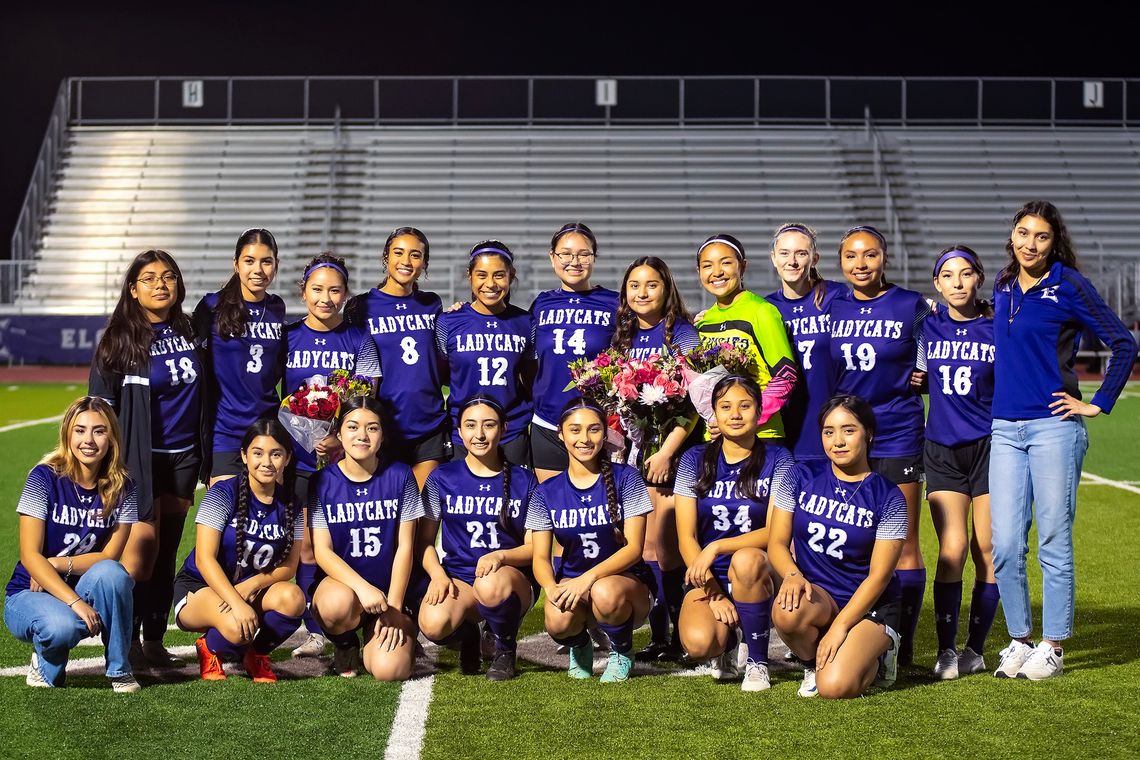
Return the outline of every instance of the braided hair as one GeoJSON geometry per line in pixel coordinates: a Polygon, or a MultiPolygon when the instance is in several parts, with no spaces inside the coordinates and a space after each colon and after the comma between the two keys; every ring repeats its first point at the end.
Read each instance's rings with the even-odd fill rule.
{"type": "MultiPolygon", "coordinates": [[[[510,532],[512,528],[509,517],[511,501],[511,465],[507,460],[501,442],[496,448],[496,454],[502,464],[502,483],[503,493],[499,519],[499,526],[510,532]]],[[[489,407],[497,415],[500,430],[499,434],[500,440],[507,423],[505,410],[497,400],[487,394],[475,394],[460,404],[458,408],[458,417],[461,429],[464,414],[470,409],[482,405],[489,407]]]]}
{"type": "MultiPolygon", "coordinates": [[[[619,546],[624,546],[626,542],[624,531],[624,520],[622,512],[619,508],[619,499],[612,464],[604,454],[604,447],[597,455],[599,468],[606,495],[606,511],[612,527],[614,539],[619,546]]],[[[588,410],[597,415],[604,430],[606,423],[606,416],[603,410],[591,402],[581,397],[574,397],[566,404],[560,416],[558,425],[560,430],[564,422],[574,413],[583,409],[588,410]]]]}
{"type": "Polygon", "coordinates": [[[691,323],[691,316],[687,310],[668,265],[655,255],[636,258],[626,269],[619,292],[619,305],[616,328],[611,344],[614,349],[625,352],[630,350],[633,336],[637,325],[637,317],[630,307],[627,298],[627,285],[634,270],[642,266],[648,266],[658,273],[661,278],[664,291],[663,316],[665,344],[671,354],[680,353],[673,341],[673,328],[678,319],[691,323]]]}
{"type": "MultiPolygon", "coordinates": [[[[745,498],[757,502],[763,499],[757,488],[766,458],[766,446],[753,435],[749,438],[751,445],[750,452],[741,467],[738,484],[738,493],[745,498]]],[[[706,496],[715,485],[718,461],[723,449],[723,434],[705,446],[698,468],[698,477],[695,486],[696,493],[702,497],[706,496]]],[[[740,387],[750,396],[759,411],[761,404],[761,390],[754,379],[737,375],[731,375],[721,379],[714,387],[712,395],[712,402],[714,409],[718,401],[733,387],[740,387]]]]}
{"type": "MultiPolygon", "coordinates": [[[[236,491],[235,561],[234,580],[238,578],[243,563],[248,557],[244,545],[246,528],[252,496],[249,480],[248,466],[244,466],[237,476],[238,483],[236,491]]],[[[278,554],[273,565],[264,571],[272,573],[289,555],[293,547],[295,523],[301,511],[290,490],[293,479],[293,464],[291,456],[285,471],[283,494],[286,507],[282,528],[285,534],[285,545],[283,551],[278,554]]],[[[264,418],[256,421],[248,428],[241,442],[241,451],[246,453],[256,437],[269,436],[287,452],[293,452],[294,441],[286,429],[276,418],[264,418]]]]}

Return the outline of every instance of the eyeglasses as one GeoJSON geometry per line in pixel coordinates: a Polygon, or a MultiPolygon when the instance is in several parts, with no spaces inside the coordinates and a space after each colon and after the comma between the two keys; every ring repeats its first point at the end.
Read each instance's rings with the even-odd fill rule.
{"type": "Polygon", "coordinates": [[[171,272],[166,272],[160,277],[157,275],[149,274],[136,280],[136,282],[145,286],[149,289],[153,289],[157,287],[160,281],[169,287],[175,286],[179,279],[178,275],[171,272]]]}
{"type": "Polygon", "coordinates": [[[582,251],[575,253],[558,251],[551,254],[562,264],[566,265],[579,262],[591,262],[595,260],[596,256],[596,252],[582,251]]]}

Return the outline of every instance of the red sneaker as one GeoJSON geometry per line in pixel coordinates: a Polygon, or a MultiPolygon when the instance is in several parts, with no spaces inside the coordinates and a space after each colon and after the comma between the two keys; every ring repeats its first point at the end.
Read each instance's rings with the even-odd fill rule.
{"type": "Polygon", "coordinates": [[[252,647],[247,648],[243,660],[243,664],[247,672],[255,683],[276,683],[277,677],[272,668],[269,656],[255,652],[252,647]]]}
{"type": "Polygon", "coordinates": [[[226,676],[223,666],[217,655],[210,651],[205,642],[205,635],[197,639],[195,643],[200,667],[200,673],[202,680],[208,680],[212,681],[225,680],[226,676]]]}

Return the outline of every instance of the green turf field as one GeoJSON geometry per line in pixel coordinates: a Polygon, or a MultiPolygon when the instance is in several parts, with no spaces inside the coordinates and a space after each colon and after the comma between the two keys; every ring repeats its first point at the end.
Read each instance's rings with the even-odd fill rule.
{"type": "MultiPolygon", "coordinates": [[[[928,593],[914,670],[904,670],[895,689],[843,704],[797,698],[798,675],[775,675],[771,692],[744,695],[736,684],[716,684],[706,677],[678,677],[665,671],[613,686],[569,681],[560,669],[523,661],[521,678],[501,685],[458,674],[452,653],[440,655],[423,745],[425,758],[853,757],[1072,756],[1107,758],[1140,756],[1140,562],[1140,494],[1086,479],[1081,488],[1077,526],[1077,632],[1066,649],[1066,676],[1049,682],[1001,681],[982,675],[936,684],[929,675],[936,648],[928,593]]],[[[264,688],[239,677],[217,685],[185,679],[161,684],[143,672],[144,692],[132,697],[115,697],[101,676],[73,676],[66,691],[31,690],[21,677],[0,677],[0,757],[133,757],[159,753],[166,758],[271,757],[378,757],[384,754],[400,694],[399,686],[330,677],[289,680],[264,688]]],[[[0,521],[0,568],[5,580],[17,555],[15,505],[27,471],[54,442],[57,427],[50,423],[0,432],[0,497],[9,515],[0,521]]],[[[1140,387],[1132,386],[1111,416],[1090,421],[1092,442],[1085,471],[1114,481],[1140,481],[1131,443],[1140,420],[1140,387]]],[[[0,426],[57,415],[80,388],[43,385],[0,389],[0,426]]],[[[0,632],[0,668],[26,665],[31,649],[4,631],[0,632]]],[[[928,566],[933,566],[936,545],[928,516],[921,527],[928,566]]],[[[986,655],[991,665],[1005,640],[1000,613],[986,655]]],[[[521,636],[539,632],[542,618],[532,612],[521,636]]],[[[171,632],[167,645],[192,644],[192,636],[171,632]]],[[[1031,587],[1039,599],[1039,571],[1030,559],[1031,587]]],[[[98,656],[100,648],[81,648],[72,657],[98,656]]],[[[193,531],[187,531],[181,556],[188,552],[193,531]]],[[[966,602],[972,577],[967,569],[966,602]]]]}

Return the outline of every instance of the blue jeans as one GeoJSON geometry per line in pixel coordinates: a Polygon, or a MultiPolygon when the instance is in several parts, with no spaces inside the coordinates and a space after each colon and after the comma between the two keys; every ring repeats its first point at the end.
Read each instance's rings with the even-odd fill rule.
{"type": "MultiPolygon", "coordinates": [[[[41,674],[53,686],[64,686],[69,651],[90,634],[84,621],[63,602],[48,593],[25,590],[5,598],[4,621],[11,633],[20,640],[32,643],[38,656],[41,674]]],[[[133,616],[132,590],[134,582],[121,564],[112,560],[101,560],[81,575],[75,587],[76,593],[97,612],[101,621],[106,652],[106,676],[113,677],[130,674],[131,670],[128,660],[133,616]]]]}
{"type": "Polygon", "coordinates": [[[1075,579],[1072,531],[1076,508],[1076,498],[1083,460],[1088,444],[1087,429],[1081,416],[1067,419],[1052,418],[1016,421],[994,419],[990,459],[990,502],[995,573],[1010,638],[1027,638],[1033,630],[1026,567],[1029,531],[1036,511],[1038,535],[1038,559],[1043,575],[1042,633],[1045,639],[1060,641],[1071,636],[1074,616],[1075,579]]]}

